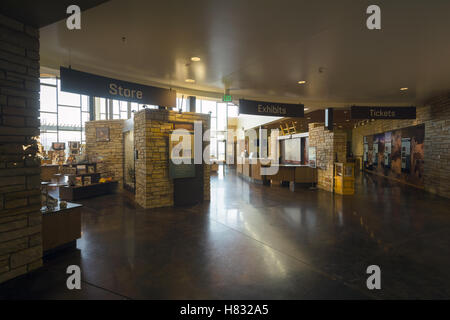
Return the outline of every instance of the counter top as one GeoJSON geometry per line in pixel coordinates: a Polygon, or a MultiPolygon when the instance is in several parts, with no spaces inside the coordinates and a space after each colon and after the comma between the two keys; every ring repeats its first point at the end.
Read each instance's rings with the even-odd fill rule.
{"type": "Polygon", "coordinates": [[[49,214],[64,213],[64,211],[80,207],[81,207],[84,205],[75,203],[67,202],[67,208],[60,208],[60,206],[59,205],[52,210],[48,211],[44,205],[41,209],[41,213],[45,215],[49,214]]]}

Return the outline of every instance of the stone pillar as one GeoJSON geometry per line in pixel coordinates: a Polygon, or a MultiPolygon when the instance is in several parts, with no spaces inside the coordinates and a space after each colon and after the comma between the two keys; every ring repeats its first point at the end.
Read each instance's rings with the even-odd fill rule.
{"type": "Polygon", "coordinates": [[[36,155],[38,150],[36,140],[39,135],[39,93],[40,89],[39,76],[39,30],[26,25],[2,15],[0,15],[0,163],[0,283],[29,272],[42,265],[42,215],[40,211],[41,204],[40,187],[40,162],[36,155]]]}
{"type": "MultiPolygon", "coordinates": [[[[191,113],[186,112],[181,114],[177,112],[167,110],[145,109],[136,113],[134,119],[135,123],[134,128],[135,148],[138,154],[135,164],[136,182],[136,202],[141,206],[145,208],[152,208],[173,206],[173,197],[174,189],[172,180],[169,177],[169,148],[168,141],[170,132],[173,128],[174,123],[178,122],[186,124],[188,122],[201,121],[203,124],[203,133],[210,128],[210,116],[205,114],[191,113]]],[[[204,164],[203,175],[204,180],[203,189],[204,194],[203,201],[210,201],[210,170],[209,165],[204,164]]],[[[207,141],[203,141],[203,148],[210,143],[207,141]]]]}
{"type": "Polygon", "coordinates": [[[316,147],[316,159],[318,178],[318,187],[327,191],[333,192],[334,165],[336,158],[338,162],[346,162],[346,133],[340,130],[330,131],[325,129],[324,123],[309,123],[309,147],[316,147]]]}

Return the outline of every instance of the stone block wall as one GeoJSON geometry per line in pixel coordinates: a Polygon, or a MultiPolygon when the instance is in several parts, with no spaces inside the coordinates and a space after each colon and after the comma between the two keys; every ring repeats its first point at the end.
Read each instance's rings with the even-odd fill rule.
{"type": "Polygon", "coordinates": [[[36,155],[37,151],[36,139],[39,135],[39,92],[40,88],[39,77],[39,33],[36,29],[4,16],[0,14],[0,283],[24,274],[42,266],[42,216],[40,210],[41,205],[40,192],[40,162],[36,155]]]}
{"type": "Polygon", "coordinates": [[[113,179],[119,181],[119,190],[122,190],[123,186],[123,176],[124,154],[123,131],[125,120],[100,120],[96,121],[92,121],[86,122],[86,153],[89,158],[94,157],[102,157],[103,159],[102,163],[97,163],[97,171],[104,173],[113,175],[113,179]],[[105,127],[109,128],[110,134],[110,141],[106,142],[96,140],[96,128],[105,127]]]}
{"type": "Polygon", "coordinates": [[[346,132],[338,130],[332,131],[325,129],[324,124],[322,123],[309,123],[309,147],[316,147],[316,158],[318,187],[327,191],[333,192],[334,166],[337,157],[338,162],[346,162],[346,132]]]}
{"type": "MultiPolygon", "coordinates": [[[[169,133],[173,128],[174,122],[187,122],[202,121],[203,125],[203,133],[210,128],[210,115],[194,113],[178,113],[173,111],[149,109],[144,109],[135,114],[134,119],[134,131],[135,147],[138,153],[138,157],[135,162],[136,182],[136,202],[144,208],[151,208],[173,206],[173,183],[169,177],[169,133]]],[[[204,164],[204,201],[210,201],[210,165],[204,164]]],[[[203,143],[203,149],[210,143],[207,141],[203,143]]]]}
{"type": "Polygon", "coordinates": [[[425,106],[416,107],[416,119],[408,120],[376,120],[364,125],[353,129],[352,140],[352,148],[355,156],[363,156],[363,137],[365,136],[422,124],[425,126],[424,175],[424,188],[428,191],[445,197],[450,198],[450,93],[430,100],[425,106]]]}

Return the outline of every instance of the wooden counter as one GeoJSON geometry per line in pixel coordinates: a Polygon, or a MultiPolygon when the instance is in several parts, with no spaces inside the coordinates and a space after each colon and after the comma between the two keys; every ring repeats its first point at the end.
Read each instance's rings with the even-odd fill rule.
{"type": "Polygon", "coordinates": [[[44,211],[45,208],[41,209],[42,215],[42,238],[44,255],[49,253],[55,250],[75,243],[77,239],[81,238],[81,211],[82,205],[68,202],[67,204],[67,208],[62,209],[58,207],[51,211],[44,211]]]}

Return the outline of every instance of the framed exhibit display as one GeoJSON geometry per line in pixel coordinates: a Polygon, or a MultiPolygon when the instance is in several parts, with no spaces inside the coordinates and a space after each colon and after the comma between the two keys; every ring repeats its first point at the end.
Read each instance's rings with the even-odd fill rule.
{"type": "Polygon", "coordinates": [[[80,147],[80,142],[78,141],[70,141],[68,142],[69,146],[69,149],[79,149],[80,147]]]}
{"type": "Polygon", "coordinates": [[[308,150],[308,152],[309,166],[313,168],[316,168],[317,164],[316,163],[316,147],[309,147],[308,150]]]}
{"type": "Polygon", "coordinates": [[[56,151],[66,150],[65,149],[65,143],[63,142],[53,142],[52,145],[52,149],[56,151]]]}
{"type": "Polygon", "coordinates": [[[109,127],[98,127],[100,128],[96,128],[96,141],[99,142],[109,142],[110,140],[110,132],[109,127]]]}

